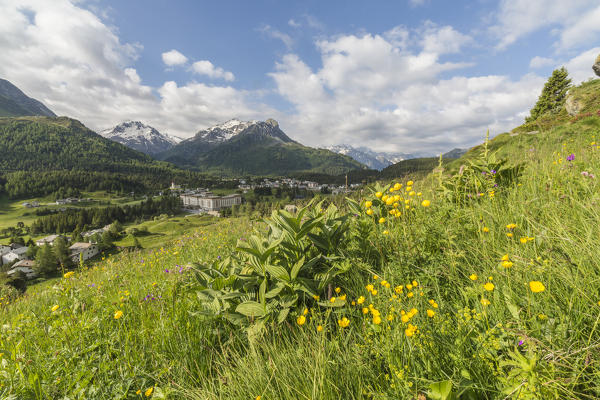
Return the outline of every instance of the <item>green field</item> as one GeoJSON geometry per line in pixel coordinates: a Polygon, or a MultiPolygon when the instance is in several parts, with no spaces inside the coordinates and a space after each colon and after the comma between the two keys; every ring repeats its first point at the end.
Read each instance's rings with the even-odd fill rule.
{"type": "MultiPolygon", "coordinates": [[[[218,218],[210,216],[186,215],[188,216],[182,216],[167,218],[156,218],[153,220],[144,222],[140,224],[127,224],[123,227],[127,230],[131,228],[136,228],[144,232],[137,236],[140,244],[144,248],[153,248],[162,246],[167,243],[183,236],[199,228],[213,225],[218,222],[218,218]]],[[[132,235],[125,235],[123,238],[114,242],[116,246],[126,247],[133,246],[134,240],[132,235]]]]}
{"type": "Polygon", "coordinates": [[[312,204],[296,216],[278,212],[262,223],[240,218],[179,217],[148,222],[147,244],[162,246],[118,254],[54,281],[36,285],[20,296],[6,287],[0,288],[0,398],[49,399],[328,399],[492,400],[600,399],[600,115],[574,119],[560,115],[535,135],[500,135],[485,146],[477,147],[459,161],[459,168],[434,172],[421,181],[381,182],[361,197],[338,204],[312,204]],[[172,231],[174,240],[163,243],[172,231]]]}
{"type": "MultiPolygon", "coordinates": [[[[55,209],[77,207],[77,208],[86,207],[93,207],[115,205],[123,206],[136,204],[142,201],[142,199],[134,199],[129,197],[114,195],[104,192],[84,192],[80,197],[86,199],[90,197],[91,201],[62,205],[56,205],[54,198],[49,197],[35,198],[16,200],[11,200],[5,197],[0,197],[0,230],[16,226],[18,222],[22,222],[26,225],[30,225],[33,221],[39,217],[35,215],[35,210],[44,209],[55,209]],[[30,203],[34,201],[40,202],[40,208],[27,208],[21,204],[28,202],[30,203]]],[[[10,238],[0,239],[0,243],[7,243],[10,238]]],[[[30,236],[25,236],[26,241],[30,236]]],[[[32,239],[39,238],[37,236],[32,239]]]]}

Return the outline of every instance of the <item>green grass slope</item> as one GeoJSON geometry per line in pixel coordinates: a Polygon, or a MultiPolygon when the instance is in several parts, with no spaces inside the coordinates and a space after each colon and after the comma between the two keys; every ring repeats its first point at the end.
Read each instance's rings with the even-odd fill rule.
{"type": "Polygon", "coordinates": [[[243,219],[228,219],[183,237],[161,249],[120,255],[51,283],[38,286],[16,299],[4,288],[0,312],[4,321],[0,335],[0,398],[64,398],[275,399],[594,399],[600,398],[600,178],[600,115],[558,122],[548,130],[534,135],[498,136],[488,146],[512,155],[504,165],[474,149],[462,159],[462,172],[435,174],[410,185],[380,187],[339,209],[312,205],[307,214],[274,229],[243,219]],[[268,309],[240,318],[239,298],[260,302],[264,292],[268,309]],[[232,248],[238,237],[240,246],[255,248],[254,253],[232,248]],[[187,263],[206,262],[204,268],[186,270],[187,263]],[[279,314],[291,303],[294,307],[277,322],[279,314]],[[313,286],[313,280],[331,282],[319,289],[313,286]],[[523,164],[518,174],[507,174],[518,164],[523,164]],[[499,165],[496,174],[482,168],[499,165]],[[249,239],[253,227],[260,240],[249,239]],[[316,264],[307,261],[327,254],[316,264]],[[295,273],[301,278],[286,285],[295,273]],[[509,149],[495,146],[503,140],[509,149]]]}

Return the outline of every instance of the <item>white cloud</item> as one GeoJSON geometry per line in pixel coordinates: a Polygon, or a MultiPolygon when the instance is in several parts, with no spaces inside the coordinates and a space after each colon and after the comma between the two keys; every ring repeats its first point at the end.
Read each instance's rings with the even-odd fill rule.
{"type": "Polygon", "coordinates": [[[574,48],[585,43],[591,43],[599,37],[600,31],[600,6],[597,0],[502,0],[497,15],[497,24],[490,29],[500,40],[497,47],[501,49],[505,48],[524,36],[543,28],[555,27],[554,34],[558,36],[556,44],[557,48],[562,49],[574,48]]]}
{"type": "Polygon", "coordinates": [[[298,28],[302,26],[301,23],[298,22],[293,19],[291,19],[288,21],[288,25],[294,28],[298,28]]]}
{"type": "Polygon", "coordinates": [[[235,78],[234,74],[219,67],[215,67],[210,61],[206,60],[203,60],[192,63],[192,69],[195,73],[207,76],[214,79],[223,79],[227,81],[233,81],[235,78]]]}
{"type": "Polygon", "coordinates": [[[409,3],[414,7],[423,5],[428,1],[426,0],[409,0],[409,3]]]}
{"type": "Polygon", "coordinates": [[[550,58],[541,57],[539,56],[535,56],[530,60],[529,67],[532,69],[537,69],[545,67],[550,66],[556,65],[556,61],[550,58]]]}
{"type": "Polygon", "coordinates": [[[450,26],[439,27],[431,22],[425,22],[426,27],[423,34],[422,43],[423,51],[438,54],[447,54],[460,52],[461,48],[473,41],[470,37],[459,32],[450,26]]]}
{"type": "Polygon", "coordinates": [[[488,127],[494,135],[520,124],[539,93],[544,78],[534,75],[527,75],[516,81],[504,76],[456,77],[440,80],[441,72],[459,68],[464,65],[440,61],[441,53],[460,50],[460,44],[456,48],[440,46],[452,37],[460,37],[459,42],[467,42],[469,38],[448,27],[429,27],[414,34],[400,28],[389,32],[384,36],[366,34],[361,36],[347,35],[317,42],[317,46],[321,54],[322,66],[314,71],[296,55],[288,54],[277,64],[272,76],[281,95],[295,106],[295,114],[284,117],[282,126],[287,127],[290,134],[305,143],[316,146],[345,143],[368,146],[380,151],[439,152],[455,147],[465,147],[480,143],[488,127]]]}
{"type": "Polygon", "coordinates": [[[600,4],[597,5],[595,9],[588,10],[578,16],[576,20],[572,20],[571,23],[565,25],[560,38],[559,47],[565,49],[572,47],[575,45],[597,43],[600,36],[600,4]]]}
{"type": "Polygon", "coordinates": [[[188,58],[184,55],[178,51],[174,49],[170,50],[170,51],[162,53],[162,59],[164,63],[168,66],[176,66],[185,64],[188,60],[188,58]]]}
{"type": "Polygon", "coordinates": [[[564,64],[572,80],[573,84],[578,84],[591,78],[597,78],[592,69],[592,66],[596,57],[600,54],[600,46],[585,51],[573,58],[569,60],[564,64]]]}
{"type": "MultiPolygon", "coordinates": [[[[10,81],[30,96],[40,100],[56,113],[76,118],[94,130],[101,130],[124,120],[139,119],[162,131],[185,137],[200,129],[236,116],[240,118],[263,119],[267,116],[278,116],[273,110],[259,103],[261,93],[243,91],[227,86],[211,86],[193,82],[179,86],[172,82],[166,82],[156,90],[145,84],[133,65],[143,48],[137,44],[122,43],[116,33],[91,12],[67,0],[2,0],[0,4],[0,76],[10,81]]],[[[213,66],[212,74],[221,74],[224,79],[233,79],[233,74],[213,66]]],[[[167,56],[166,63],[180,63],[184,58],[167,56]]]]}
{"type": "Polygon", "coordinates": [[[258,30],[268,36],[275,39],[281,40],[284,44],[288,50],[292,48],[294,41],[291,36],[278,30],[274,28],[269,25],[265,25],[258,30]]]}

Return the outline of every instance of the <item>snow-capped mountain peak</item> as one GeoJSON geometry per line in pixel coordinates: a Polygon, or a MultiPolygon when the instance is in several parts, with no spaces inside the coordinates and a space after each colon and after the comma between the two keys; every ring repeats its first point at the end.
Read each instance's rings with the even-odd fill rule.
{"type": "Polygon", "coordinates": [[[405,153],[376,152],[366,147],[355,147],[345,144],[335,145],[326,147],[327,150],[337,153],[349,156],[358,161],[366,165],[370,168],[379,170],[403,160],[417,157],[416,155],[405,153]]]}
{"type": "Polygon", "coordinates": [[[152,155],[166,150],[178,143],[181,139],[173,137],[169,135],[163,134],[154,128],[139,121],[126,121],[110,129],[104,130],[98,133],[104,137],[125,145],[133,149],[152,155]]]}
{"type": "Polygon", "coordinates": [[[199,137],[211,143],[225,142],[243,131],[252,125],[257,123],[259,121],[241,121],[237,119],[232,119],[228,121],[214,126],[198,132],[199,137]]]}

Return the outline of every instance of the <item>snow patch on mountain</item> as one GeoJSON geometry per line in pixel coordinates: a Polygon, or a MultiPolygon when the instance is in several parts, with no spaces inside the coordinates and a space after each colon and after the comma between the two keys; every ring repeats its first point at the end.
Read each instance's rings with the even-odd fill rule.
{"type": "Polygon", "coordinates": [[[198,137],[210,143],[221,143],[229,140],[243,131],[252,125],[257,123],[259,121],[241,121],[237,119],[232,119],[224,123],[219,124],[196,133],[198,137]]]}

